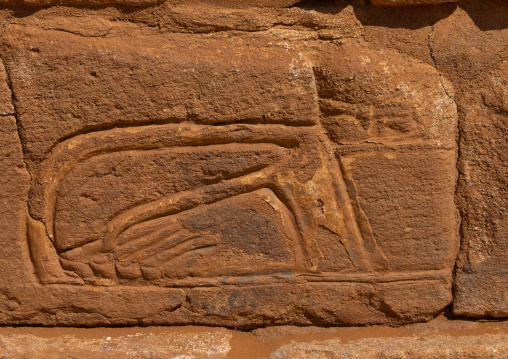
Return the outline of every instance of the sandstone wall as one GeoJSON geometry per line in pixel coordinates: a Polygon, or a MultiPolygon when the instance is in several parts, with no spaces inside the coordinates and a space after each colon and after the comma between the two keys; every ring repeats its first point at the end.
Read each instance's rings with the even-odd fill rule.
{"type": "Polygon", "coordinates": [[[208,324],[247,328],[274,324],[327,325],[398,324],[430,320],[451,303],[455,316],[500,317],[508,316],[508,214],[508,2],[501,0],[428,1],[233,1],[225,0],[203,1],[48,1],[0,1],[0,121],[0,212],[0,324],[84,325],[119,325],[208,324]]]}

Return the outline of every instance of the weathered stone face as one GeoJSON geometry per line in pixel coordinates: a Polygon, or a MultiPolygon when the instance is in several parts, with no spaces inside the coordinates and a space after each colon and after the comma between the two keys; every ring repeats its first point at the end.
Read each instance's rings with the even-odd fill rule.
{"type": "MultiPolygon", "coordinates": [[[[276,324],[397,324],[430,319],[452,302],[452,284],[455,289],[454,312],[463,315],[504,315],[506,277],[503,271],[505,219],[499,210],[480,210],[493,186],[499,190],[495,208],[501,208],[507,197],[503,176],[506,69],[502,60],[474,81],[479,94],[465,95],[465,83],[446,64],[453,63],[444,20],[427,35],[414,30],[419,45],[407,48],[392,40],[408,29],[365,25],[368,11],[390,11],[363,5],[265,4],[257,1],[256,8],[230,8],[226,1],[218,6],[167,3],[135,10],[109,9],[48,8],[22,17],[13,10],[5,17],[0,44],[0,115],[3,122],[0,182],[2,205],[0,224],[0,287],[5,309],[0,306],[0,324],[114,325],[203,324],[249,327],[276,324]],[[477,130],[478,118],[486,118],[488,131],[477,130]],[[431,52],[428,63],[422,60],[421,48],[431,52]],[[488,291],[490,280],[502,291],[488,291]],[[457,205],[463,218],[461,239],[457,205]],[[439,42],[427,44],[417,36],[439,42]],[[488,233],[481,229],[491,220],[488,233]],[[490,175],[483,166],[492,163],[490,175]],[[481,187],[481,196],[470,194],[481,187]],[[489,162],[493,152],[499,160],[489,162]]],[[[423,14],[420,7],[403,7],[400,13],[423,14]]],[[[453,5],[443,5],[440,11],[463,11],[453,5]]]]}
{"type": "Polygon", "coordinates": [[[412,5],[428,5],[446,3],[455,3],[461,1],[459,0],[371,0],[372,5],[389,6],[412,5]]]}
{"type": "Polygon", "coordinates": [[[462,140],[462,145],[465,149],[461,163],[463,174],[460,183],[460,205],[463,210],[464,226],[463,234],[464,248],[458,262],[458,272],[455,285],[455,293],[454,310],[458,315],[503,317],[508,315],[508,264],[506,257],[508,250],[508,215],[506,211],[508,195],[508,129],[507,125],[508,103],[508,61],[503,61],[495,68],[482,76],[479,94],[480,100],[469,108],[463,124],[464,128],[462,140]]]}
{"type": "MultiPolygon", "coordinates": [[[[393,52],[378,52],[359,39],[330,44],[295,41],[292,47],[271,33],[235,36],[160,35],[157,30],[120,26],[109,36],[88,38],[29,25],[10,25],[3,34],[3,56],[8,71],[27,170],[31,178],[27,215],[20,213],[27,226],[26,239],[36,274],[45,291],[82,292],[87,288],[114,289],[121,295],[148,288],[164,293],[171,287],[188,297],[185,312],[162,320],[165,324],[194,320],[204,323],[249,325],[290,322],[362,323],[407,321],[431,316],[450,301],[451,274],[457,249],[457,215],[453,204],[456,152],[456,109],[448,82],[430,67],[393,52]]],[[[126,319],[113,317],[116,306],[105,305],[102,311],[110,323],[124,323],[126,319]]],[[[137,304],[148,312],[153,306],[152,300],[137,304]]]]}
{"type": "MultiPolygon", "coordinates": [[[[58,4],[59,5],[70,5],[81,6],[85,5],[92,6],[102,6],[115,4],[132,7],[142,7],[160,4],[163,0],[66,0],[62,1],[52,0],[1,0],[0,4],[5,5],[22,5],[32,7],[38,7],[58,4]]],[[[305,1],[301,0],[258,0],[252,1],[240,0],[233,2],[226,0],[216,0],[211,3],[217,3],[221,5],[245,6],[248,7],[252,6],[267,7],[288,7],[305,1]]],[[[459,0],[371,0],[372,5],[389,6],[412,5],[428,5],[446,3],[453,3],[461,1],[459,0]]],[[[357,2],[364,3],[363,0],[357,0],[357,2]]],[[[170,0],[170,2],[179,3],[174,0],[170,0]]]]}

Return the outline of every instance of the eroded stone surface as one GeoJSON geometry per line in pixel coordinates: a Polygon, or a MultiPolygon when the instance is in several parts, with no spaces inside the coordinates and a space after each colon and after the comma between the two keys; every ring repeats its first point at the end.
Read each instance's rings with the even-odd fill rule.
{"type": "Polygon", "coordinates": [[[189,326],[178,327],[118,328],[0,328],[0,358],[59,358],[63,356],[75,358],[202,358],[233,358],[244,359],[267,358],[341,358],[345,357],[404,358],[505,358],[507,353],[508,328],[505,323],[450,320],[440,317],[428,323],[419,323],[396,328],[375,326],[350,328],[280,326],[261,328],[251,331],[237,331],[220,328],[189,326]]]}
{"type": "MultiPolygon", "coordinates": [[[[450,84],[434,69],[391,51],[375,51],[359,38],[331,44],[294,39],[291,46],[274,32],[234,36],[162,35],[155,29],[117,24],[98,37],[41,28],[25,22],[6,26],[2,42],[2,53],[12,90],[26,166],[31,178],[28,206],[25,235],[37,278],[46,292],[61,291],[62,301],[76,307],[75,299],[63,294],[69,291],[87,297],[97,287],[124,297],[148,289],[157,296],[119,317],[117,304],[105,304],[100,311],[105,324],[129,324],[129,318],[147,323],[203,323],[244,326],[274,323],[327,323],[362,324],[422,320],[436,314],[450,301],[451,274],[457,249],[457,218],[454,206],[456,109],[450,84]],[[182,300],[181,304],[163,303],[166,315],[154,316],[158,295],[182,300]]],[[[93,318],[76,312],[66,317],[21,319],[26,323],[72,323],[90,325],[100,322],[95,309],[78,307],[93,318]]],[[[50,312],[55,303],[44,303],[50,312]]]]}
{"type": "Polygon", "coordinates": [[[59,335],[42,336],[27,333],[19,334],[12,334],[0,337],[0,347],[2,351],[1,358],[19,358],[28,356],[34,358],[60,358],[64,356],[76,358],[120,358],[124,357],[137,358],[200,358],[223,359],[228,358],[227,353],[231,350],[230,341],[233,334],[224,329],[187,328],[178,331],[168,332],[149,331],[145,330],[124,333],[110,329],[101,336],[95,333],[77,332],[62,330],[59,335]]]}
{"type": "Polygon", "coordinates": [[[6,307],[1,323],[54,325],[186,324],[193,323],[248,327],[273,324],[347,324],[400,323],[430,319],[451,302],[452,274],[459,244],[454,196],[458,187],[460,209],[464,215],[462,250],[457,271],[455,312],[462,315],[505,315],[504,216],[498,216],[505,200],[503,132],[475,131],[481,117],[488,125],[504,129],[504,67],[500,47],[477,39],[485,34],[466,5],[388,10],[370,6],[305,2],[254,8],[167,3],[138,10],[50,8],[18,18],[14,12],[4,19],[0,53],[6,70],[0,69],[0,97],[7,144],[4,166],[6,232],[0,250],[11,263],[3,284],[6,307]],[[424,19],[414,27],[386,25],[387,11],[395,11],[424,19]],[[461,40],[451,48],[453,24],[462,21],[475,36],[472,46],[461,40]],[[500,192],[491,211],[478,210],[494,187],[500,192]],[[472,63],[466,54],[476,45],[487,49],[472,63]],[[483,230],[488,217],[493,221],[484,240],[471,234],[483,230]],[[457,141],[461,147],[459,163],[462,178],[456,188],[457,141]],[[468,96],[464,72],[480,92],[468,96]],[[486,162],[491,168],[488,186],[479,170],[486,162]],[[403,34],[415,34],[415,38],[402,43],[403,34]],[[482,194],[469,196],[472,188],[482,188],[482,194]],[[491,162],[492,152],[500,159],[491,162]]]}
{"type": "Polygon", "coordinates": [[[371,0],[372,5],[388,6],[411,5],[428,5],[446,3],[453,3],[461,1],[459,0],[371,0]]]}
{"type": "Polygon", "coordinates": [[[360,7],[357,11],[358,18],[364,26],[365,39],[373,46],[382,49],[387,47],[412,56],[437,68],[454,86],[459,115],[459,161],[458,166],[460,177],[457,186],[457,205],[461,212],[462,222],[462,248],[457,265],[457,279],[455,288],[454,310],[457,315],[505,317],[508,292],[506,280],[507,237],[505,227],[506,195],[506,143],[507,115],[504,109],[506,101],[503,97],[504,85],[499,79],[506,78],[508,31],[506,20],[508,16],[508,7],[505,1],[485,1],[463,0],[457,6],[452,4],[433,7],[405,7],[396,9],[360,7]]]}
{"type": "MultiPolygon", "coordinates": [[[[143,7],[157,5],[163,3],[163,0],[66,0],[62,1],[52,0],[1,0],[0,4],[5,5],[22,5],[32,7],[39,7],[58,4],[76,6],[82,6],[121,5],[132,7],[143,7]]],[[[264,7],[279,8],[290,7],[301,2],[306,2],[303,0],[256,0],[252,1],[240,0],[235,1],[227,0],[214,0],[205,2],[201,0],[193,0],[192,3],[202,3],[222,6],[245,7],[264,7]]],[[[372,5],[387,6],[414,5],[427,5],[458,2],[461,0],[371,0],[372,5]]],[[[360,0],[355,0],[354,3],[365,5],[365,1],[360,0]]],[[[178,4],[177,0],[170,0],[169,2],[178,4]]]]}
{"type": "Polygon", "coordinates": [[[471,1],[462,3],[451,16],[436,24],[432,41],[433,52],[437,68],[445,73],[454,83],[457,94],[456,99],[459,109],[459,170],[461,174],[458,182],[457,203],[462,215],[462,250],[458,259],[455,289],[454,311],[457,315],[507,317],[508,313],[508,234],[506,209],[508,204],[508,157],[508,119],[506,90],[508,71],[508,48],[496,44],[508,42],[508,27],[505,20],[508,15],[508,4],[503,1],[490,1],[481,3],[471,1]],[[449,31],[459,23],[466,30],[460,33],[449,31]],[[449,58],[457,58],[463,61],[451,62],[449,58]]]}
{"type": "MultiPolygon", "coordinates": [[[[164,0],[62,0],[0,0],[0,5],[7,6],[19,5],[29,7],[41,7],[54,5],[75,6],[94,6],[119,5],[136,8],[140,8],[154,6],[164,3],[164,0]]],[[[238,0],[234,1],[230,0],[209,0],[205,1],[201,0],[192,0],[187,2],[196,4],[213,5],[239,7],[265,7],[280,8],[289,7],[303,1],[301,0],[238,0]]],[[[168,3],[173,4],[179,4],[179,0],[169,0],[168,3]]]]}
{"type": "Polygon", "coordinates": [[[339,341],[327,341],[320,343],[287,345],[274,352],[269,358],[278,359],[286,358],[303,359],[333,358],[356,357],[383,358],[389,357],[404,358],[488,358],[505,358],[508,354],[508,349],[504,343],[507,335],[482,335],[475,337],[462,337],[458,338],[453,336],[438,335],[425,338],[400,338],[388,340],[386,338],[366,339],[346,344],[339,341]]]}
{"type": "Polygon", "coordinates": [[[464,132],[462,145],[465,150],[462,159],[464,175],[460,183],[465,219],[463,234],[466,246],[459,260],[459,269],[455,285],[456,291],[454,305],[454,310],[458,315],[503,317],[508,316],[508,263],[506,255],[508,251],[508,215],[506,210],[508,203],[508,85],[508,61],[503,61],[495,68],[482,76],[481,99],[477,99],[477,105],[469,108],[463,124],[464,132]]]}

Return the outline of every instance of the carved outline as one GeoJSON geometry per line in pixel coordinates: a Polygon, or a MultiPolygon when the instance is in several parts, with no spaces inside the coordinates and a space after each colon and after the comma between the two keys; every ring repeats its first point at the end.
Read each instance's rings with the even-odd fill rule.
{"type": "MultiPolygon", "coordinates": [[[[54,220],[57,189],[64,177],[81,162],[89,158],[100,154],[122,150],[151,149],[186,146],[201,146],[209,144],[242,143],[269,143],[297,149],[303,152],[319,144],[317,151],[322,162],[332,180],[338,208],[342,209],[344,216],[344,224],[349,235],[342,240],[357,270],[385,270],[388,262],[375,243],[371,230],[366,217],[358,217],[358,213],[363,213],[356,201],[351,201],[349,191],[331,149],[330,140],[319,130],[317,134],[312,132],[317,126],[256,125],[238,124],[215,126],[199,125],[192,123],[165,124],[118,128],[81,134],[57,144],[48,158],[43,163],[37,175],[32,182],[30,213],[28,228],[28,238],[35,257],[49,257],[41,243],[51,244],[54,234],[54,220]],[[32,201],[43,203],[37,217],[37,204],[32,201]],[[364,237],[367,237],[367,246],[370,251],[366,251],[364,237]],[[159,136],[154,136],[153,131],[159,132],[159,136]],[[116,131],[121,135],[115,139],[116,131]],[[175,131],[168,131],[172,126],[175,131]]],[[[260,171],[219,183],[198,188],[194,193],[185,192],[176,194],[170,198],[154,201],[125,212],[107,226],[109,233],[103,241],[102,251],[113,250],[116,237],[125,230],[135,224],[148,220],[188,210],[202,203],[210,203],[233,196],[227,190],[233,190],[236,195],[264,188],[270,188],[294,216],[299,229],[300,242],[307,258],[306,268],[311,272],[320,272],[323,259],[315,241],[312,225],[316,226],[316,219],[303,210],[293,185],[276,171],[278,163],[264,168],[260,171]],[[207,193],[204,189],[215,190],[210,199],[206,197],[207,193]],[[156,210],[149,209],[155,205],[156,210]]],[[[56,275],[49,273],[43,260],[35,260],[34,264],[42,282],[48,283],[75,282],[75,278],[70,279],[63,272],[56,275]]]]}

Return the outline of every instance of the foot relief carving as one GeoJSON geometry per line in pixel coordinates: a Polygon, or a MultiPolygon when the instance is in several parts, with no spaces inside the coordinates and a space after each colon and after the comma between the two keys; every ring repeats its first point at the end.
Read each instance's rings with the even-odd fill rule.
{"type": "Polygon", "coordinates": [[[207,325],[250,329],[273,325],[401,325],[431,320],[449,306],[455,315],[506,317],[506,254],[508,189],[506,184],[508,64],[500,45],[507,36],[508,1],[408,0],[335,1],[267,0],[155,1],[151,0],[0,0],[4,4],[0,42],[0,241],[0,325],[95,326],[207,325]]]}
{"type": "MultiPolygon", "coordinates": [[[[387,269],[387,261],[376,245],[367,219],[357,203],[351,200],[330,142],[319,125],[303,127],[265,124],[212,126],[181,123],[120,128],[78,135],[58,144],[43,163],[32,190],[31,206],[33,215],[29,225],[29,237],[33,247],[40,248],[35,243],[53,243],[66,273],[75,273],[84,281],[114,283],[118,278],[151,280],[189,276],[263,274],[282,271],[318,273],[322,270],[323,256],[316,241],[317,227],[325,227],[343,243],[355,269],[363,271],[387,269]],[[125,200],[122,206],[109,205],[106,218],[92,219],[102,224],[94,229],[89,217],[95,202],[102,202],[109,192],[138,181],[128,175],[133,172],[142,177],[158,176],[167,183],[151,183],[156,194],[148,193],[148,198],[132,199],[132,204],[125,200]],[[72,177],[92,172],[95,188],[72,177]],[[70,218],[84,231],[75,231],[57,220],[70,218]],[[59,206],[59,199],[65,194],[79,199],[59,206]],[[231,267],[228,258],[233,258],[231,267]]],[[[51,275],[42,263],[37,270],[47,282],[73,281],[63,271],[57,276],[51,275]]],[[[49,256],[38,251],[35,256],[49,256]]]]}
{"type": "Polygon", "coordinates": [[[250,285],[320,282],[329,283],[382,283],[429,278],[438,282],[454,260],[456,227],[454,203],[456,110],[448,83],[436,70],[399,54],[374,50],[358,39],[338,44],[320,44],[318,48],[287,49],[282,43],[268,49],[259,44],[269,42],[269,34],[224,40],[183,35],[190,47],[182,47],[174,38],[161,48],[158,34],[141,32],[134,42],[130,37],[85,38],[73,34],[13,25],[7,30],[4,42],[26,30],[35,36],[18,41],[5,61],[14,92],[25,161],[32,178],[28,202],[27,239],[34,270],[42,284],[61,284],[198,288],[225,284],[250,285]],[[32,60],[30,76],[21,76],[20,57],[32,60]],[[44,78],[57,63],[60,74],[51,81],[44,78]],[[31,51],[33,39],[37,39],[37,52],[31,51]],[[104,73],[103,68],[125,69],[104,73]]]}

